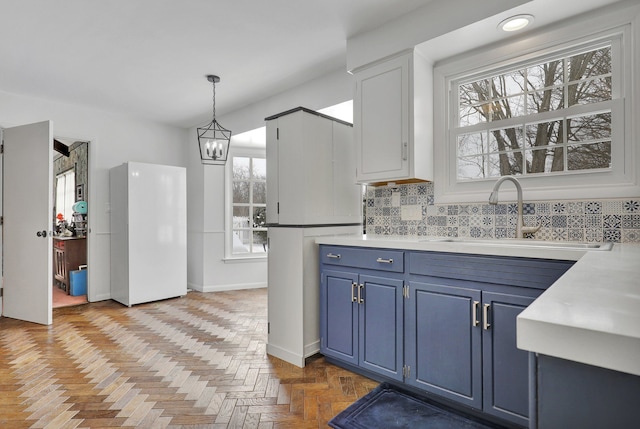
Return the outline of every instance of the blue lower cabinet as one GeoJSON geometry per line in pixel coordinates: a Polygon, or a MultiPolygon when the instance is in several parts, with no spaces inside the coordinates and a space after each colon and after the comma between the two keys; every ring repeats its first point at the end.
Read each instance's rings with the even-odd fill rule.
{"type": "Polygon", "coordinates": [[[403,284],[402,280],[374,276],[360,275],[356,273],[330,270],[323,270],[321,276],[320,306],[321,340],[320,350],[323,354],[399,381],[403,379],[402,369],[403,363],[403,307],[402,296],[403,284]]]}
{"type": "Polygon", "coordinates": [[[523,350],[518,349],[516,343],[516,321],[517,315],[533,302],[535,298],[510,294],[483,292],[482,297],[483,311],[483,316],[489,319],[483,327],[482,349],[483,355],[483,412],[526,426],[529,418],[529,371],[528,367],[529,353],[523,350]]]}
{"type": "Polygon", "coordinates": [[[482,384],[481,372],[482,358],[481,349],[482,333],[479,321],[481,296],[481,291],[472,289],[417,282],[409,282],[409,297],[405,304],[406,326],[406,363],[410,370],[405,382],[413,386],[439,395],[478,409],[482,408],[482,384]]]}
{"type": "Polygon", "coordinates": [[[569,268],[574,262],[564,261],[441,253],[332,246],[320,246],[321,260],[321,353],[449,400],[521,427],[529,426],[529,354],[516,347],[516,316],[569,268]]]}
{"type": "Polygon", "coordinates": [[[403,280],[361,275],[360,279],[361,291],[361,303],[359,309],[359,366],[366,369],[399,381],[403,381],[403,374],[402,370],[404,358],[403,353],[404,336],[403,317],[403,280]]]}
{"type": "Polygon", "coordinates": [[[321,341],[320,350],[322,354],[342,360],[353,365],[358,365],[358,315],[359,305],[355,300],[359,274],[355,273],[327,270],[322,272],[321,279],[320,301],[321,323],[321,341]]]}

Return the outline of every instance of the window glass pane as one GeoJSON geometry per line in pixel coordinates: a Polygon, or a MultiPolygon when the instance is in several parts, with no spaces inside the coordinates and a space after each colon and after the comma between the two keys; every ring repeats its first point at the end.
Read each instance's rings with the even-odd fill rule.
{"type": "Polygon", "coordinates": [[[247,206],[233,206],[233,228],[250,228],[249,218],[250,220],[250,208],[247,206]]]}
{"type": "Polygon", "coordinates": [[[571,142],[579,141],[606,140],[610,139],[611,135],[611,113],[609,112],[596,114],[580,116],[567,119],[568,129],[568,140],[571,142]]]}
{"type": "Polygon", "coordinates": [[[543,91],[531,92],[528,94],[527,101],[527,114],[532,114],[549,111],[553,111],[564,108],[564,87],[555,88],[550,88],[543,91]]]}
{"type": "Polygon", "coordinates": [[[253,227],[255,228],[260,227],[264,227],[266,223],[266,207],[259,207],[261,206],[255,207],[254,205],[253,216],[253,227]]]}
{"type": "Polygon", "coordinates": [[[243,253],[250,253],[250,239],[251,235],[249,230],[233,230],[232,245],[232,253],[236,254],[243,253]]]}
{"type": "Polygon", "coordinates": [[[483,105],[478,105],[462,107],[460,111],[459,126],[467,126],[474,125],[480,123],[487,122],[488,120],[489,104],[483,105]]]}
{"type": "Polygon", "coordinates": [[[486,133],[482,133],[466,134],[458,136],[458,156],[464,156],[475,155],[480,154],[486,152],[486,133]]]}
{"type": "Polygon", "coordinates": [[[233,203],[249,203],[250,189],[250,182],[240,181],[233,181],[233,203]]]}
{"type": "Polygon", "coordinates": [[[611,141],[592,144],[573,145],[567,146],[568,166],[568,170],[584,170],[604,168],[611,168],[611,141]]]}
{"type": "Polygon", "coordinates": [[[487,156],[487,160],[488,164],[487,169],[487,177],[497,177],[505,175],[518,175],[522,174],[522,153],[518,151],[519,152],[509,152],[497,154],[491,154],[487,156]]]}
{"type": "Polygon", "coordinates": [[[599,76],[611,73],[611,47],[607,46],[599,49],[570,57],[568,60],[569,80],[570,82],[596,76],[599,76]]]}
{"type": "Polygon", "coordinates": [[[515,72],[508,73],[493,77],[491,80],[492,86],[492,98],[500,98],[512,95],[520,94],[524,92],[525,84],[525,80],[522,71],[513,71],[515,72]]]}
{"type": "Polygon", "coordinates": [[[527,167],[527,173],[548,173],[554,171],[564,171],[563,148],[559,147],[557,148],[550,148],[531,150],[525,152],[527,167]]]}
{"type": "Polygon", "coordinates": [[[528,90],[537,90],[564,84],[563,83],[563,60],[558,60],[536,65],[526,69],[528,90]]]}
{"type": "Polygon", "coordinates": [[[569,105],[580,105],[594,103],[611,100],[611,77],[605,77],[568,85],[569,105]]]}
{"type": "Polygon", "coordinates": [[[253,251],[257,253],[263,253],[267,251],[267,230],[253,230],[253,251]]]}
{"type": "Polygon", "coordinates": [[[528,124],[526,127],[526,148],[559,144],[562,138],[560,129],[561,121],[551,121],[535,124],[528,124]]]}
{"type": "Polygon", "coordinates": [[[262,158],[253,158],[253,165],[252,174],[254,180],[266,180],[266,159],[262,158]]]}
{"type": "Polygon", "coordinates": [[[250,158],[244,157],[233,157],[233,180],[250,180],[250,158]]]}
{"type": "Polygon", "coordinates": [[[471,157],[459,158],[458,163],[457,176],[459,180],[480,179],[486,177],[485,173],[484,160],[484,156],[479,156],[477,157],[471,157]]]}
{"type": "Polygon", "coordinates": [[[254,182],[253,185],[253,203],[260,204],[266,204],[266,182],[254,182]]]}
{"type": "Polygon", "coordinates": [[[490,85],[488,80],[480,80],[475,82],[460,85],[459,90],[459,95],[460,105],[463,106],[478,104],[482,101],[490,100],[490,85]]]}
{"type": "Polygon", "coordinates": [[[513,127],[489,131],[489,152],[498,152],[508,150],[519,149],[522,145],[522,127],[513,127]]]}

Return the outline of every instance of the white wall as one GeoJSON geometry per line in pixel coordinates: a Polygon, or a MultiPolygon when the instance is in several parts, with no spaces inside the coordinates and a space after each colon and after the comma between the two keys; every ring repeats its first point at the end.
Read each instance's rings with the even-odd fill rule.
{"type": "Polygon", "coordinates": [[[127,161],[136,161],[187,167],[187,159],[184,146],[189,143],[186,130],[159,124],[143,119],[136,119],[95,109],[29,97],[15,95],[0,91],[0,127],[4,128],[52,119],[54,136],[82,140],[89,140],[89,183],[88,196],[90,229],[88,254],[89,272],[89,301],[110,299],[110,277],[109,273],[110,255],[109,238],[110,226],[109,213],[107,209],[109,202],[109,169],[127,161]]]}

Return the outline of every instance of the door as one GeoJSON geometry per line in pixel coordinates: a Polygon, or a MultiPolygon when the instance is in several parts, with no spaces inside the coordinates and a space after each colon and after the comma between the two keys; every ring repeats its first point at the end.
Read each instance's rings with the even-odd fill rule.
{"type": "Polygon", "coordinates": [[[354,124],[356,144],[357,174],[358,182],[366,182],[407,178],[409,174],[408,148],[409,140],[409,56],[405,55],[371,67],[356,73],[356,97],[354,101],[354,124]]]}
{"type": "Polygon", "coordinates": [[[403,304],[402,292],[404,284],[403,280],[361,275],[359,280],[362,287],[359,312],[359,365],[364,368],[399,381],[403,380],[403,365],[404,361],[403,348],[404,331],[403,304]]]}
{"type": "Polygon", "coordinates": [[[407,321],[407,356],[406,361],[411,370],[406,382],[411,385],[446,397],[478,409],[482,408],[481,366],[482,362],[481,349],[480,302],[481,294],[480,290],[434,284],[410,282],[410,297],[407,301],[406,313],[407,321]]]}
{"type": "Polygon", "coordinates": [[[10,128],[3,130],[4,149],[3,164],[3,214],[4,218],[3,233],[3,285],[4,291],[3,316],[47,325],[52,323],[52,244],[51,233],[53,202],[52,182],[53,178],[52,165],[52,125],[50,121],[10,128]]]}
{"type": "Polygon", "coordinates": [[[321,329],[321,352],[326,355],[337,358],[354,365],[358,365],[358,300],[357,296],[358,286],[358,273],[324,270],[321,275],[320,309],[321,329]]]}
{"type": "Polygon", "coordinates": [[[516,321],[517,315],[533,302],[535,298],[501,293],[482,292],[483,318],[488,321],[483,324],[483,380],[484,386],[483,393],[484,411],[488,413],[514,422],[526,426],[528,425],[529,387],[528,352],[517,348],[516,343],[516,321]]]}

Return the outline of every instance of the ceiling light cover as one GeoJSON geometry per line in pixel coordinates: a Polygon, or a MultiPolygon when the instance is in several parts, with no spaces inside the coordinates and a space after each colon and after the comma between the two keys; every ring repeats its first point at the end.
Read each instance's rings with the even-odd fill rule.
{"type": "Polygon", "coordinates": [[[530,24],[534,20],[534,16],[529,14],[522,14],[520,15],[512,16],[502,21],[498,26],[499,29],[506,32],[511,32],[520,30],[524,28],[530,24]]]}
{"type": "Polygon", "coordinates": [[[198,140],[201,159],[203,164],[214,165],[224,165],[228,157],[229,146],[232,132],[219,124],[216,119],[215,100],[215,84],[221,81],[217,75],[207,75],[207,80],[213,84],[213,120],[206,126],[201,128],[197,128],[198,140]]]}

